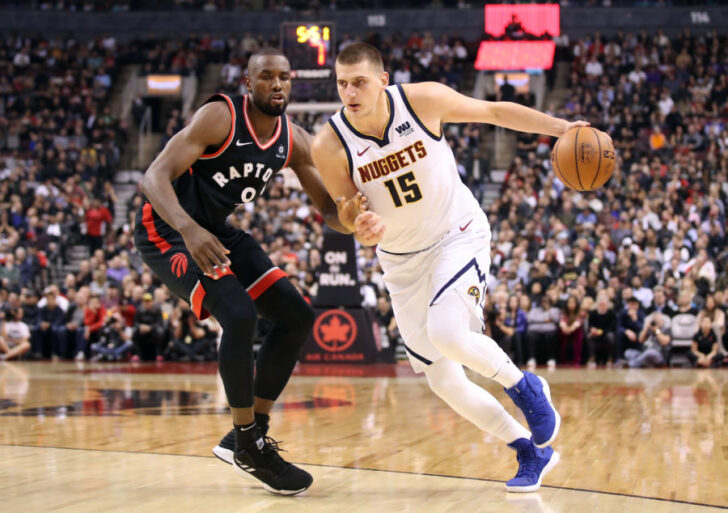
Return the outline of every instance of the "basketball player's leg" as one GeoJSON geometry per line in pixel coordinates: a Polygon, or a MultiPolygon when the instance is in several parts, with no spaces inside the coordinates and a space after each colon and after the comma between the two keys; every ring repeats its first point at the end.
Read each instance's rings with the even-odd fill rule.
{"type": "Polygon", "coordinates": [[[559,455],[550,447],[540,449],[535,446],[530,432],[515,420],[491,394],[468,379],[461,365],[442,356],[426,368],[425,373],[430,388],[456,412],[474,424],[480,429],[497,437],[503,441],[512,449],[516,450],[519,466],[516,476],[507,482],[506,487],[508,491],[519,492],[531,492],[539,489],[542,479],[559,462],[559,455]]]}
{"type": "Polygon", "coordinates": [[[462,364],[484,376],[494,380],[506,388],[512,387],[523,378],[523,374],[493,339],[472,329],[470,325],[473,315],[471,306],[460,290],[453,287],[441,294],[436,303],[428,306],[427,325],[427,333],[432,342],[445,357],[462,364]]]}
{"type": "Polygon", "coordinates": [[[253,359],[252,340],[257,316],[253,301],[230,271],[216,279],[206,276],[197,265],[185,247],[183,239],[176,231],[169,229],[160,224],[156,237],[164,240],[164,244],[154,244],[147,239],[144,232],[135,234],[135,242],[144,262],[154,273],[174,294],[190,303],[191,309],[199,319],[204,319],[212,313],[220,324],[223,332],[219,353],[219,367],[235,424],[245,424],[251,422],[253,417],[253,359]]]}
{"type": "MultiPolygon", "coordinates": [[[[313,311],[286,277],[285,273],[275,266],[260,246],[250,235],[243,232],[238,232],[221,242],[230,250],[231,269],[254,302],[258,313],[269,321],[272,326],[258,351],[254,384],[254,418],[263,435],[267,435],[271,409],[286,385],[299,357],[300,351],[311,330],[314,318],[313,311]]],[[[232,463],[235,435],[230,431],[213,449],[213,453],[224,462],[232,463]]]]}
{"type": "Polygon", "coordinates": [[[234,450],[233,465],[237,473],[245,476],[250,475],[261,481],[269,492],[286,495],[296,494],[308,488],[314,479],[307,472],[283,460],[277,453],[277,445],[266,436],[268,416],[255,411],[255,406],[260,407],[258,397],[254,397],[255,389],[253,346],[257,316],[255,305],[251,296],[241,284],[238,278],[227,276],[212,284],[208,301],[204,303],[220,324],[223,331],[219,351],[219,369],[234,418],[234,450]]]}
{"type": "Polygon", "coordinates": [[[230,240],[223,241],[230,249],[231,268],[254,301],[259,314],[270,322],[272,326],[258,352],[256,363],[255,395],[256,413],[268,414],[273,404],[285,387],[299,357],[301,349],[311,331],[314,320],[313,310],[290,282],[284,272],[275,266],[257,242],[248,233],[238,232],[230,240]]]}
{"type": "Polygon", "coordinates": [[[312,482],[311,475],[282,460],[273,446],[268,443],[255,422],[253,405],[254,375],[253,340],[257,318],[254,301],[231,270],[227,268],[218,271],[214,278],[205,275],[190,256],[180,234],[159,222],[153,236],[149,238],[149,227],[135,231],[135,242],[143,260],[172,292],[189,302],[192,310],[200,320],[212,314],[218,320],[223,332],[220,343],[218,360],[220,373],[232,414],[235,433],[234,467],[238,473],[256,478],[272,493],[293,494],[305,490],[312,482]]]}
{"type": "MultiPolygon", "coordinates": [[[[270,285],[268,289],[255,299],[258,313],[271,322],[272,326],[265,339],[258,350],[254,386],[254,410],[255,420],[264,434],[268,432],[272,407],[285,387],[299,358],[301,348],[309,334],[314,320],[314,312],[300,295],[287,278],[283,277],[270,285]]],[[[231,430],[213,449],[213,453],[222,460],[232,464],[234,445],[234,434],[231,430]]]]}
{"type": "MultiPolygon", "coordinates": [[[[506,484],[509,491],[526,492],[538,490],[543,476],[558,462],[558,455],[550,448],[538,449],[532,441],[531,433],[517,422],[491,394],[468,379],[461,365],[443,356],[428,339],[426,324],[428,310],[427,305],[429,296],[427,280],[414,280],[407,284],[390,273],[385,279],[389,286],[395,285],[392,295],[392,304],[410,361],[414,369],[425,373],[429,387],[456,412],[483,430],[501,439],[518,453],[519,470],[515,477],[506,484]]],[[[421,269],[424,262],[416,263],[411,267],[421,269]]],[[[452,326],[458,323],[448,319],[448,324],[452,326]]]]}
{"type": "MultiPolygon", "coordinates": [[[[530,438],[530,433],[508,414],[500,403],[488,392],[468,379],[461,365],[443,355],[432,343],[428,336],[427,325],[432,284],[428,275],[423,276],[422,269],[431,268],[436,258],[435,254],[419,254],[408,257],[385,255],[379,257],[385,271],[384,280],[389,292],[396,321],[412,366],[415,371],[425,373],[429,387],[455,411],[481,429],[509,443],[520,438],[530,438]]],[[[451,330],[460,325],[467,327],[470,322],[467,309],[460,309],[454,313],[460,317],[441,319],[451,330]]]]}
{"type": "Polygon", "coordinates": [[[484,431],[493,435],[509,444],[521,438],[530,439],[531,433],[513,418],[495,398],[487,391],[468,379],[462,365],[443,356],[425,369],[425,374],[429,387],[456,412],[484,431]]]}
{"type": "Polygon", "coordinates": [[[301,350],[311,331],[315,318],[313,310],[288,279],[284,277],[273,284],[254,300],[260,315],[268,320],[272,326],[260,348],[256,360],[256,376],[255,385],[256,413],[269,413],[272,405],[284,389],[299,358],[301,350]],[[261,408],[256,407],[261,402],[261,408]]]}
{"type": "Polygon", "coordinates": [[[427,314],[427,336],[435,347],[446,357],[498,382],[524,413],[535,442],[541,448],[552,443],[558,432],[560,421],[558,414],[550,403],[550,391],[544,379],[527,372],[521,372],[494,340],[483,333],[482,311],[485,293],[485,276],[490,264],[487,246],[480,237],[463,237],[451,244],[440,249],[433,264],[433,291],[427,314]]]}

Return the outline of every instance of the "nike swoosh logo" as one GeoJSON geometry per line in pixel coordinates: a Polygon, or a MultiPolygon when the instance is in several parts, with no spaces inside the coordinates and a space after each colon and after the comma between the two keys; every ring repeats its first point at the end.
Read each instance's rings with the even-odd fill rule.
{"type": "Polygon", "coordinates": [[[236,146],[243,146],[247,145],[252,144],[252,141],[241,143],[241,141],[239,140],[236,141],[236,146]]]}
{"type": "Polygon", "coordinates": [[[465,231],[472,222],[472,218],[465,226],[459,228],[461,232],[465,231]]]}
{"type": "Polygon", "coordinates": [[[370,150],[370,146],[367,147],[367,148],[362,151],[361,152],[357,151],[357,155],[360,157],[361,156],[367,151],[368,151],[369,148],[370,150]]]}

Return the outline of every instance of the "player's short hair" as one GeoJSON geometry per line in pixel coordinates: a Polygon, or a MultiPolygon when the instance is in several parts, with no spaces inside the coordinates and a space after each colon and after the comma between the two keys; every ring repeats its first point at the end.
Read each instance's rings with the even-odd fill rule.
{"type": "Polygon", "coordinates": [[[285,54],[278,48],[274,47],[262,47],[250,56],[248,60],[248,69],[257,59],[262,58],[269,56],[281,56],[286,58],[285,54]]]}
{"type": "Polygon", "coordinates": [[[257,57],[270,56],[286,56],[279,48],[273,47],[262,47],[250,56],[249,61],[257,57]]]}
{"type": "Polygon", "coordinates": [[[336,59],[337,63],[348,65],[355,64],[365,60],[369,62],[375,69],[380,72],[384,71],[383,61],[380,53],[377,48],[368,43],[362,42],[356,42],[345,47],[338,55],[336,59]]]}

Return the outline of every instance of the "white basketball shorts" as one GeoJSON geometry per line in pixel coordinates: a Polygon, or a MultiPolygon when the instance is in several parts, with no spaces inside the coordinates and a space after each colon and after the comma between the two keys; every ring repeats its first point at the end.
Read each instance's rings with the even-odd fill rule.
{"type": "MultiPolygon", "coordinates": [[[[427,332],[427,320],[430,306],[439,302],[446,294],[452,291],[461,296],[462,307],[469,310],[470,330],[480,332],[484,329],[483,309],[485,305],[486,281],[490,265],[490,251],[491,233],[487,218],[482,214],[460,223],[452,229],[435,245],[423,251],[407,254],[393,254],[378,250],[377,255],[384,273],[383,279],[390,294],[395,318],[405,345],[410,362],[415,372],[423,372],[427,366],[441,358],[441,354],[430,341],[427,332]]],[[[443,323],[452,322],[447,319],[442,319],[443,323]]]]}

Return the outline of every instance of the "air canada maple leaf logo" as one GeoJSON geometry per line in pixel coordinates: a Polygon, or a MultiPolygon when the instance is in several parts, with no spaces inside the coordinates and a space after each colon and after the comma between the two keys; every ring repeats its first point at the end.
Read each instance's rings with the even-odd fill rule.
{"type": "Polygon", "coordinates": [[[327,351],[332,352],[340,352],[346,350],[352,345],[356,338],[357,332],[357,326],[352,316],[343,310],[334,309],[324,312],[315,322],[313,331],[315,340],[318,345],[327,351]]]}

